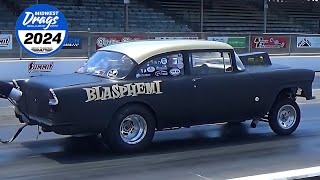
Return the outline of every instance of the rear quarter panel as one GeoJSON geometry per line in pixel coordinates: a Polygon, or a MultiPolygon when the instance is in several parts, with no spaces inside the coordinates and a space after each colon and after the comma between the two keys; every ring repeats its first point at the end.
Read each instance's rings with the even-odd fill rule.
{"type": "Polygon", "coordinates": [[[293,69],[287,68],[285,69],[280,69],[268,71],[254,71],[250,73],[255,79],[255,84],[254,88],[257,90],[255,92],[256,96],[260,98],[259,102],[256,103],[256,111],[259,116],[263,116],[270,110],[276,99],[281,90],[286,89],[284,88],[298,87],[302,88],[306,93],[312,94],[312,84],[314,77],[314,73],[312,70],[300,69],[293,69]]]}
{"type": "Polygon", "coordinates": [[[104,88],[110,87],[111,89],[115,86],[119,87],[124,87],[127,85],[143,84],[148,83],[155,83],[153,82],[143,82],[117,81],[112,82],[104,83],[87,84],[84,86],[75,86],[64,88],[56,89],[54,90],[59,100],[58,110],[55,114],[55,117],[63,122],[64,121],[70,121],[75,127],[86,128],[89,130],[100,130],[106,127],[115,114],[120,108],[129,103],[138,103],[146,105],[152,109],[158,109],[154,107],[158,104],[155,102],[160,102],[162,97],[162,91],[157,87],[153,92],[148,94],[146,90],[144,94],[139,94],[135,96],[127,96],[121,97],[119,93],[115,91],[111,91],[112,95],[112,98],[106,99],[102,99],[97,97],[91,98],[90,95],[92,89],[98,89],[101,96],[106,92],[104,88]]]}

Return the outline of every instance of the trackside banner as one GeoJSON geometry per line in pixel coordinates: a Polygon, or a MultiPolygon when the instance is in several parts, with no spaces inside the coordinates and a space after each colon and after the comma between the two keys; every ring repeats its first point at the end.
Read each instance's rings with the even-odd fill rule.
{"type": "Polygon", "coordinates": [[[300,48],[320,48],[320,37],[297,37],[297,47],[300,48]]]}
{"type": "Polygon", "coordinates": [[[246,48],[246,37],[208,37],[207,40],[212,41],[216,41],[226,43],[230,45],[235,48],[246,48]]]}
{"type": "Polygon", "coordinates": [[[62,49],[81,49],[82,47],[82,43],[81,38],[77,37],[68,37],[62,49]]]}
{"type": "Polygon", "coordinates": [[[100,36],[102,37],[98,37],[96,41],[96,49],[99,49],[107,46],[110,45],[123,42],[135,41],[136,40],[142,40],[146,38],[143,36],[100,36]]]}
{"type": "Polygon", "coordinates": [[[155,40],[172,40],[177,39],[181,40],[186,39],[198,39],[198,37],[155,37],[155,40]]]}
{"type": "Polygon", "coordinates": [[[7,50],[12,49],[12,34],[0,34],[0,50],[7,50]]]}
{"type": "Polygon", "coordinates": [[[270,36],[255,36],[253,37],[252,38],[252,42],[251,42],[253,50],[254,49],[262,49],[267,48],[278,49],[287,48],[288,41],[288,37],[270,36]]]}

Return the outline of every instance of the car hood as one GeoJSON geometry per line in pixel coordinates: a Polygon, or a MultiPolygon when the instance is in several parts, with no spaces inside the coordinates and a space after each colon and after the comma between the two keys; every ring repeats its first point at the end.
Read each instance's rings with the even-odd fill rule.
{"type": "Polygon", "coordinates": [[[29,79],[28,83],[29,85],[47,87],[45,88],[50,88],[54,89],[55,88],[68,87],[78,85],[91,83],[95,83],[103,81],[106,78],[94,76],[90,75],[75,73],[71,74],[60,75],[44,76],[40,76],[29,79]]]}

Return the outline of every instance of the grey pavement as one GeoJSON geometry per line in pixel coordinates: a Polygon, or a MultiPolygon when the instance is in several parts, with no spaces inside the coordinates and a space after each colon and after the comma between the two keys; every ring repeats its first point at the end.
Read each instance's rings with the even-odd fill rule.
{"type": "Polygon", "coordinates": [[[270,58],[273,64],[281,64],[295,68],[304,68],[311,69],[315,71],[320,71],[320,66],[319,59],[320,61],[320,56],[270,56],[270,58]]]}
{"type": "MultiPolygon", "coordinates": [[[[128,155],[114,155],[101,143],[101,139],[85,138],[75,138],[47,133],[39,136],[39,140],[35,140],[37,132],[36,127],[28,127],[13,144],[5,145],[0,145],[0,179],[30,179],[34,180],[41,179],[75,179],[84,180],[91,179],[95,180],[104,179],[137,179],[141,180],[186,179],[224,179],[276,172],[302,168],[306,168],[320,165],[320,133],[319,102],[309,104],[301,104],[302,118],[300,126],[293,135],[283,137],[275,135],[266,123],[260,123],[256,129],[249,128],[249,122],[241,125],[212,125],[200,126],[172,131],[157,132],[151,147],[142,152],[128,155]]],[[[7,137],[19,126],[0,126],[0,137],[7,137]]]]}

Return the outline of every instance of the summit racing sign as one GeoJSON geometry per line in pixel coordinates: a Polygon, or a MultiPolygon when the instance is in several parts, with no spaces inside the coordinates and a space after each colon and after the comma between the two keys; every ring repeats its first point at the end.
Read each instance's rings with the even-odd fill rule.
{"type": "Polygon", "coordinates": [[[28,71],[29,73],[36,72],[51,72],[53,68],[54,64],[53,62],[45,63],[32,62],[30,63],[29,63],[28,67],[28,71]]]}
{"type": "Polygon", "coordinates": [[[65,18],[61,12],[56,8],[50,5],[44,4],[39,4],[30,7],[25,10],[19,17],[16,23],[16,34],[17,40],[21,47],[27,52],[32,55],[37,56],[49,56],[54,54],[58,52],[64,45],[68,35],[68,26],[65,18]]]}
{"type": "Polygon", "coordinates": [[[5,50],[12,49],[12,34],[0,34],[0,50],[5,50]]]}

